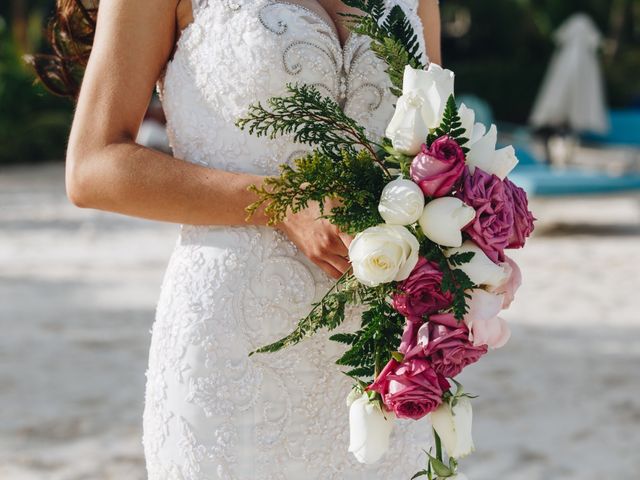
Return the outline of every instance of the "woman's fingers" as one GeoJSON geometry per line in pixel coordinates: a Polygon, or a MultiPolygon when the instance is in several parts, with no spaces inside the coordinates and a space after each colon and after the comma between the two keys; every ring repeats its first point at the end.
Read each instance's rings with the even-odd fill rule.
{"type": "Polygon", "coordinates": [[[347,271],[351,266],[348,260],[343,256],[334,254],[329,256],[324,260],[328,263],[332,265],[335,269],[339,271],[341,275],[347,271]]]}
{"type": "Polygon", "coordinates": [[[336,279],[340,278],[343,274],[331,264],[325,261],[317,261],[316,264],[326,273],[330,276],[336,279]]]}
{"type": "Polygon", "coordinates": [[[353,236],[340,231],[339,230],[338,234],[344,245],[348,248],[350,244],[353,239],[353,236]]]}

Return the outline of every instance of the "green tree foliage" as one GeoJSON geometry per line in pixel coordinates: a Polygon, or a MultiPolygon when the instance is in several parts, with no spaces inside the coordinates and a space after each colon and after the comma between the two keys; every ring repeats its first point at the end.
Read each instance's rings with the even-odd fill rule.
{"type": "Polygon", "coordinates": [[[65,101],[47,94],[40,85],[35,84],[33,74],[23,61],[20,49],[11,36],[8,27],[0,25],[0,163],[8,163],[63,158],[71,117],[71,105],[65,101]]]}

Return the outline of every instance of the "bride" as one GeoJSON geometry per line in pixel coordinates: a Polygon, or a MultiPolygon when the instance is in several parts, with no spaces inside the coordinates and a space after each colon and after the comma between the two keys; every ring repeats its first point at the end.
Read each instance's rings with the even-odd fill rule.
{"type": "MultiPolygon", "coordinates": [[[[350,238],[319,217],[317,204],[271,228],[263,211],[246,220],[245,207],[256,199],[247,188],[278,172],[278,165],[303,154],[306,148],[286,137],[273,140],[254,137],[233,126],[250,104],[284,94],[286,82],[311,83],[338,102],[346,112],[361,123],[372,138],[380,137],[392,115],[394,102],[382,62],[371,52],[367,39],[348,32],[339,13],[355,10],[336,0],[112,0],[100,3],[92,49],[79,94],[67,152],[66,183],[68,196],[75,205],[181,224],[181,229],[163,279],[152,332],[143,420],[143,441],[149,480],[278,479],[407,479],[425,463],[419,446],[429,439],[429,430],[417,422],[399,422],[393,433],[391,449],[383,460],[374,466],[360,465],[348,451],[348,412],[344,396],[352,382],[333,364],[342,348],[317,337],[277,353],[248,356],[248,352],[286,334],[349,266],[346,256],[350,238]],[[145,148],[134,141],[154,87],[162,100],[174,157],[145,148]]],[[[419,33],[423,56],[439,63],[439,9],[435,0],[388,0],[387,8],[399,3],[419,33]]],[[[96,18],[79,0],[59,0],[58,25],[64,27],[71,43],[94,28],[92,21],[77,22],[81,14],[96,18]]],[[[46,74],[69,80],[69,58],[61,58],[46,74]]],[[[351,331],[357,326],[355,315],[340,327],[351,331]]]]}

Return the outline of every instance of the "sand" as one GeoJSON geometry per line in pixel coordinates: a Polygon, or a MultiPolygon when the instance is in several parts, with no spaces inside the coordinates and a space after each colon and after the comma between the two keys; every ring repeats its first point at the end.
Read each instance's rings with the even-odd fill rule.
{"type": "MultiPolygon", "coordinates": [[[[135,480],[145,478],[140,435],[146,358],[154,309],[166,263],[177,236],[177,225],[142,220],[73,207],[65,197],[63,165],[55,162],[32,167],[0,168],[0,459],[0,480],[135,480]]],[[[504,315],[511,323],[513,334],[511,342],[462,374],[466,389],[480,396],[474,403],[476,453],[461,463],[470,480],[604,480],[640,478],[640,240],[640,196],[602,199],[534,202],[534,211],[543,221],[526,249],[512,253],[526,276],[515,305],[504,315]]]]}

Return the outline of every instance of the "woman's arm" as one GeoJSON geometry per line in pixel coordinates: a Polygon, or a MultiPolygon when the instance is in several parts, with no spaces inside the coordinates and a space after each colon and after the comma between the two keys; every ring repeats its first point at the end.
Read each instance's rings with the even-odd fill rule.
{"type": "MultiPolygon", "coordinates": [[[[245,207],[258,198],[246,188],[263,180],[261,176],[240,174],[199,166],[141,146],[134,141],[158,77],[165,66],[173,48],[177,5],[179,0],[111,0],[100,4],[95,39],[78,100],[67,152],[66,185],[69,198],[78,206],[111,211],[150,219],[189,224],[220,225],[247,225],[245,207]]],[[[317,204],[296,214],[291,214],[278,226],[302,252],[327,273],[337,278],[350,267],[345,257],[350,238],[325,219],[320,219],[317,204]]],[[[261,210],[251,217],[248,223],[263,225],[268,221],[261,210]]]]}
{"type": "Polygon", "coordinates": [[[439,5],[439,0],[419,0],[418,15],[420,16],[424,29],[424,34],[426,50],[427,55],[431,61],[442,66],[441,43],[441,21],[439,5]]]}
{"type": "MultiPolygon", "coordinates": [[[[135,139],[156,82],[173,48],[177,0],[113,0],[100,3],[95,41],[78,100],[67,152],[66,183],[69,198],[77,205],[163,221],[194,224],[246,224],[244,208],[257,198],[246,189],[249,184],[262,182],[262,177],[216,170],[186,162],[136,144],[135,139]]],[[[251,224],[266,224],[266,218],[261,212],[250,219],[251,224]]]]}

